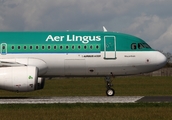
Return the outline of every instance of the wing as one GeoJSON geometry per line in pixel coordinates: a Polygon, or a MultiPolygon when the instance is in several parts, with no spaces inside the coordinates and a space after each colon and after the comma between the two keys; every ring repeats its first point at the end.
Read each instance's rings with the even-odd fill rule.
{"type": "Polygon", "coordinates": [[[8,59],[0,59],[0,67],[12,67],[27,66],[34,66],[38,68],[39,69],[39,73],[38,76],[40,76],[46,73],[48,69],[46,62],[43,61],[43,60],[35,58],[10,58],[8,59]]]}
{"type": "Polygon", "coordinates": [[[27,65],[15,62],[12,62],[0,61],[0,67],[12,67],[23,66],[27,66],[27,65]]]}

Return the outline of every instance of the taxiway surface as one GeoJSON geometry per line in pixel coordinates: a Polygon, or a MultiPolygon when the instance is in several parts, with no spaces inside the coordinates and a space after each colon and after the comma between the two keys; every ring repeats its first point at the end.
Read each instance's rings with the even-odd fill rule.
{"type": "Polygon", "coordinates": [[[104,96],[88,97],[81,97],[75,96],[77,97],[44,97],[40,98],[36,97],[32,98],[22,97],[21,98],[13,97],[7,98],[9,97],[1,98],[0,99],[0,104],[45,104],[62,103],[137,103],[141,102],[148,103],[155,103],[172,102],[172,96],[120,96],[108,97],[104,96]]]}

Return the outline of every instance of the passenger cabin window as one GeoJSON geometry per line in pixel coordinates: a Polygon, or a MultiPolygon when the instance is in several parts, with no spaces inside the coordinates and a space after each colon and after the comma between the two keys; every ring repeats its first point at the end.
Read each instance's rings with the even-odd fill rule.
{"type": "Polygon", "coordinates": [[[97,44],[96,49],[99,49],[99,46],[97,44]]]}
{"type": "Polygon", "coordinates": [[[37,47],[36,45],[36,49],[39,49],[38,45],[37,47]]]}
{"type": "Polygon", "coordinates": [[[25,49],[28,47],[24,46],[24,50],[25,49]]]}
{"type": "Polygon", "coordinates": [[[54,49],[57,49],[57,46],[54,46],[54,49]]]}
{"type": "Polygon", "coordinates": [[[14,49],[14,46],[12,46],[12,49],[14,49]]]}

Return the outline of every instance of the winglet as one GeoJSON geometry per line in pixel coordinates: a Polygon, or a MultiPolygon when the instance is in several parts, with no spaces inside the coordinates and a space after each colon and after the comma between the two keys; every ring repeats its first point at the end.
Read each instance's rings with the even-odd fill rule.
{"type": "Polygon", "coordinates": [[[103,25],[103,31],[106,32],[107,32],[107,30],[103,25]]]}

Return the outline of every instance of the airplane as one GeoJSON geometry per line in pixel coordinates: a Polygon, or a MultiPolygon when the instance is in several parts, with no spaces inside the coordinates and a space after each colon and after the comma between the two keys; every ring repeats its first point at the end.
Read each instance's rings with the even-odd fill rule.
{"type": "Polygon", "coordinates": [[[26,92],[43,89],[46,78],[59,77],[104,77],[106,82],[106,88],[107,86],[106,95],[109,96],[114,96],[115,91],[112,87],[112,83],[111,78],[117,76],[122,76],[140,74],[150,72],[157,70],[161,68],[166,64],[167,60],[165,56],[162,53],[151,48],[146,42],[139,38],[128,34],[116,32],[111,32],[107,31],[105,27],[103,27],[104,31],[76,31],[42,32],[0,32],[0,89],[5,90],[17,92],[26,92]]]}

